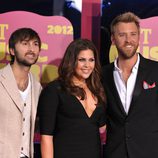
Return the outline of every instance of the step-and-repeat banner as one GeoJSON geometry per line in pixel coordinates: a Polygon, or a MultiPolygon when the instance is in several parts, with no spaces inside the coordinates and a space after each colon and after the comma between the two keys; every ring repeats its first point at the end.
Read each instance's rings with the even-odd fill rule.
{"type": "Polygon", "coordinates": [[[41,39],[42,43],[42,47],[39,58],[36,64],[32,66],[31,71],[36,75],[37,79],[41,81],[42,84],[45,84],[57,77],[57,72],[58,66],[64,53],[66,48],[68,45],[73,39],[73,28],[70,22],[65,18],[61,16],[41,16],[37,14],[23,11],[12,11],[14,12],[9,12],[1,14],[0,15],[0,68],[7,64],[10,60],[10,57],[8,49],[8,40],[12,32],[19,28],[24,27],[29,27],[35,30],[39,35],[41,39]]]}

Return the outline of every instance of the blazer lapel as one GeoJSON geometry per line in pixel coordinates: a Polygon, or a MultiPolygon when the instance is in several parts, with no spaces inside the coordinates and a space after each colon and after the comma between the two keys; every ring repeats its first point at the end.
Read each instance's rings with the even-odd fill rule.
{"type": "Polygon", "coordinates": [[[22,98],[20,96],[19,91],[17,86],[16,81],[14,77],[14,75],[11,68],[10,64],[9,64],[4,68],[3,68],[1,76],[1,82],[4,87],[9,95],[10,97],[13,101],[19,110],[22,112],[23,110],[22,98]]]}
{"type": "Polygon", "coordinates": [[[107,86],[108,86],[110,91],[111,91],[115,101],[116,101],[116,105],[118,105],[120,109],[123,114],[123,115],[127,115],[124,109],[119,95],[115,84],[113,74],[114,68],[114,64],[111,64],[111,66],[107,73],[108,74],[107,79],[107,86]]]}
{"type": "Polygon", "coordinates": [[[141,93],[141,92],[143,88],[143,81],[147,74],[147,72],[146,65],[147,65],[145,60],[140,54],[140,63],[139,65],[137,77],[135,87],[133,93],[133,95],[130,108],[129,111],[130,113],[131,109],[133,109],[134,106],[133,106],[135,102],[141,93]]]}
{"type": "Polygon", "coordinates": [[[31,113],[31,118],[33,123],[35,121],[35,117],[37,105],[37,103],[36,98],[37,100],[36,93],[37,88],[36,90],[36,85],[35,85],[33,77],[31,73],[30,73],[31,87],[31,110],[32,108],[31,113]]]}
{"type": "Polygon", "coordinates": [[[30,73],[29,72],[31,83],[31,99],[32,97],[31,102],[31,106],[32,104],[31,109],[32,107],[31,114],[31,118],[32,122],[34,122],[36,117],[37,106],[38,104],[38,100],[41,90],[42,87],[41,87],[40,83],[37,82],[34,76],[30,73]]]}
{"type": "MultiPolygon", "coordinates": [[[[40,84],[41,83],[38,83],[31,73],[29,73],[31,82],[31,138],[32,142],[33,140],[35,125],[36,114],[38,101],[39,95],[41,91],[41,87],[42,88],[40,84]]],[[[33,149],[33,146],[30,148],[33,149]]]]}

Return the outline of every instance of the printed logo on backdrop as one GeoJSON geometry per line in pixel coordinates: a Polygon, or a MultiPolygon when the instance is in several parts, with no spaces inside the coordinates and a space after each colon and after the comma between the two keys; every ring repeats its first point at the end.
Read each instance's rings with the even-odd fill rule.
{"type": "Polygon", "coordinates": [[[39,35],[41,39],[42,43],[42,47],[39,58],[36,64],[32,66],[31,71],[34,73],[38,80],[40,80],[42,84],[45,84],[49,82],[58,76],[57,71],[59,64],[67,46],[73,39],[73,28],[70,22],[65,18],[61,16],[42,16],[37,14],[24,11],[12,11],[14,12],[9,12],[1,14],[0,15],[0,68],[4,67],[10,60],[10,57],[8,49],[8,40],[12,32],[19,28],[24,27],[30,27],[36,31],[39,35]]]}
{"type": "MultiPolygon", "coordinates": [[[[139,52],[146,58],[153,60],[158,61],[158,28],[158,17],[151,17],[153,18],[141,19],[140,24],[141,29],[140,32],[140,44],[138,49],[137,52],[139,52]]],[[[113,44],[110,49],[109,57],[109,61],[111,62],[115,61],[114,60],[117,56],[118,55],[116,47],[113,44]]]]}

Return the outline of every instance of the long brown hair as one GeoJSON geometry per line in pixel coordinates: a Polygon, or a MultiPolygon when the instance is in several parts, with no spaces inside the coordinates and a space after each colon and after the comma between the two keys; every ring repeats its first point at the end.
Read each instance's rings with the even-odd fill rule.
{"type": "Polygon", "coordinates": [[[89,49],[93,51],[95,60],[95,67],[92,73],[88,79],[86,79],[86,83],[88,87],[94,96],[96,96],[98,100],[98,103],[104,103],[105,101],[105,94],[102,86],[100,77],[101,73],[101,68],[99,59],[98,52],[95,46],[90,40],[86,39],[78,39],[73,41],[72,41],[67,48],[58,70],[59,75],[58,79],[62,82],[63,87],[69,92],[74,95],[84,100],[86,96],[85,91],[81,88],[73,84],[72,79],[75,74],[75,70],[77,63],[77,58],[80,52],[80,51],[89,49]]]}

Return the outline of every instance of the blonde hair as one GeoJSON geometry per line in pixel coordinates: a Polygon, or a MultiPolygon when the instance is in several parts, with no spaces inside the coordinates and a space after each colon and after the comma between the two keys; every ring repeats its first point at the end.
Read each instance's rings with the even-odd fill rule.
{"type": "Polygon", "coordinates": [[[136,25],[139,31],[140,29],[140,21],[139,23],[140,18],[133,13],[131,12],[126,12],[122,14],[121,14],[114,18],[112,22],[111,21],[110,31],[111,29],[111,34],[114,34],[115,30],[115,27],[119,22],[128,23],[134,22],[136,25]]]}

